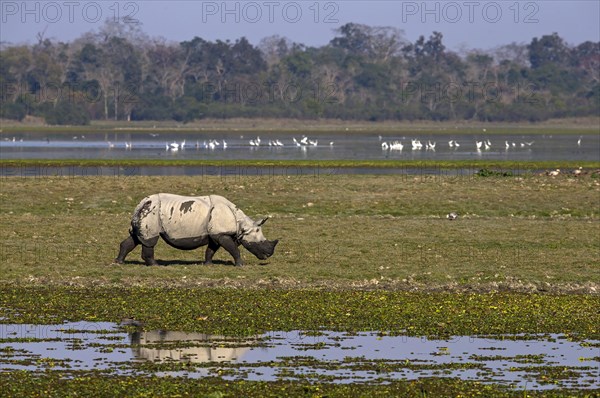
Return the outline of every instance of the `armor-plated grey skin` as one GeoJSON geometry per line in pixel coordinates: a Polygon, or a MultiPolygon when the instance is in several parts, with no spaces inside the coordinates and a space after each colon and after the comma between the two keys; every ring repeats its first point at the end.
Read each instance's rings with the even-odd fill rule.
{"type": "Polygon", "coordinates": [[[160,237],[171,246],[184,250],[192,250],[208,244],[205,254],[205,264],[211,264],[214,253],[221,247],[225,248],[233,257],[236,266],[242,266],[243,262],[238,248],[240,244],[262,261],[272,255],[279,240],[269,241],[264,237],[261,226],[266,222],[267,218],[255,222],[224,197],[215,195],[192,197],[163,193],[148,196],[139,203],[132,215],[130,236],[121,242],[120,250],[115,262],[122,264],[127,256],[138,244],[142,244],[142,258],[147,265],[157,265],[154,255],[154,248],[160,237]]]}

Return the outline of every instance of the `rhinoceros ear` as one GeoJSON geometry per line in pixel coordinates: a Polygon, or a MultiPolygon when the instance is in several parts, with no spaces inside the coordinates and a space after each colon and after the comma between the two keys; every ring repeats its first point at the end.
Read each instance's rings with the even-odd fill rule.
{"type": "Polygon", "coordinates": [[[268,219],[270,217],[266,217],[261,220],[256,222],[255,221],[255,226],[259,227],[263,225],[268,219]]]}

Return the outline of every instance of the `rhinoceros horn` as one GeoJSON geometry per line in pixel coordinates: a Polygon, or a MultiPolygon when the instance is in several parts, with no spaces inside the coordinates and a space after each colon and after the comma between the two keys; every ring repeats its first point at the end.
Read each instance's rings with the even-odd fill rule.
{"type": "Polygon", "coordinates": [[[262,226],[269,218],[270,217],[266,217],[260,220],[255,222],[255,226],[258,227],[262,226]]]}

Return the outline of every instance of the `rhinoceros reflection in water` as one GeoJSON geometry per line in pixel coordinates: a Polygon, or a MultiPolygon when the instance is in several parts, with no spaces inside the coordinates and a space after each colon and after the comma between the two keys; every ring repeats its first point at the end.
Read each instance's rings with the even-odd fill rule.
{"type": "Polygon", "coordinates": [[[131,334],[132,351],[136,358],[159,362],[168,360],[185,361],[194,363],[215,362],[221,362],[239,360],[250,347],[240,345],[256,343],[257,339],[236,340],[222,336],[197,333],[190,333],[171,331],[148,331],[146,332],[135,332],[131,334]],[[189,343],[189,347],[184,346],[189,343]],[[194,346],[200,344],[204,346],[194,346]]]}

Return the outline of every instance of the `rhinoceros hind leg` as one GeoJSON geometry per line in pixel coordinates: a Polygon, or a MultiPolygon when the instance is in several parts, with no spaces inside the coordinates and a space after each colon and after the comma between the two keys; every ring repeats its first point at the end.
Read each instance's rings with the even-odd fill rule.
{"type": "Polygon", "coordinates": [[[120,248],[119,253],[117,257],[114,261],[118,264],[123,264],[124,261],[126,256],[137,246],[138,242],[131,236],[129,236],[129,237],[122,241],[120,245],[120,248]]]}
{"type": "Polygon", "coordinates": [[[154,258],[154,247],[158,241],[158,237],[157,237],[147,242],[149,245],[142,244],[142,258],[145,262],[147,266],[159,265],[155,259],[154,258]]]}
{"type": "Polygon", "coordinates": [[[240,266],[244,265],[238,246],[234,241],[231,236],[227,235],[220,235],[215,238],[215,241],[234,257],[235,266],[240,266]]]}
{"type": "Polygon", "coordinates": [[[144,246],[142,246],[142,258],[147,266],[151,266],[158,265],[157,261],[154,258],[154,247],[144,246]]]}
{"type": "Polygon", "coordinates": [[[218,249],[220,248],[220,244],[213,240],[213,239],[209,238],[209,241],[208,246],[205,253],[205,260],[204,264],[207,265],[212,265],[212,262],[213,256],[218,249]]]}

